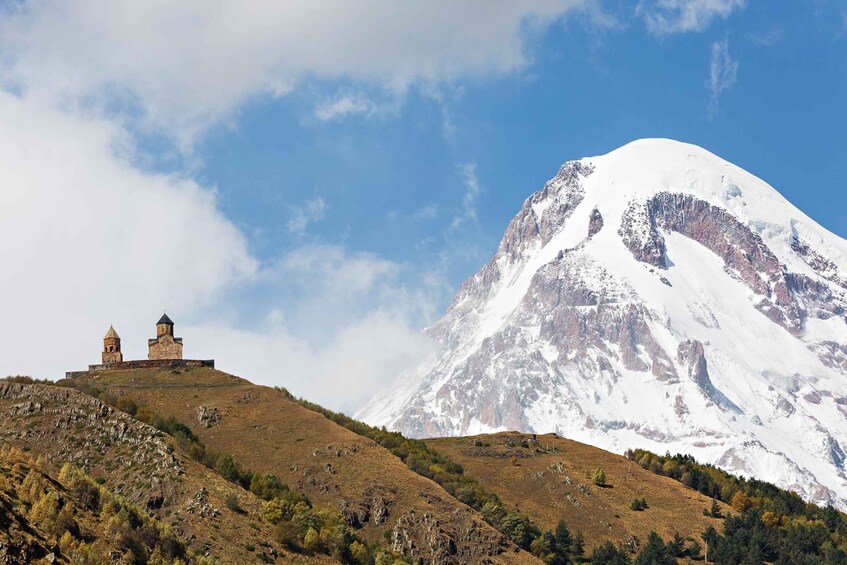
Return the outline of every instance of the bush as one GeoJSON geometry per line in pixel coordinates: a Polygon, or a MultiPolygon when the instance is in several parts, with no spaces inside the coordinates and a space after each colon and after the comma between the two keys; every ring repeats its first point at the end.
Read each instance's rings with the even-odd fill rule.
{"type": "Polygon", "coordinates": [[[370,558],[368,550],[366,546],[360,542],[354,540],[349,547],[349,554],[352,561],[360,565],[368,565],[370,561],[370,558]]]}
{"type": "Polygon", "coordinates": [[[648,505],[646,499],[643,498],[639,499],[635,499],[632,501],[630,506],[632,510],[637,511],[643,511],[647,509],[648,505]]]}
{"type": "Polygon", "coordinates": [[[247,514],[244,510],[240,505],[238,498],[233,492],[226,497],[225,502],[227,508],[232,511],[239,514],[247,514]]]}
{"type": "Polygon", "coordinates": [[[592,474],[591,479],[594,484],[598,486],[606,486],[606,475],[604,471],[601,467],[597,467],[592,474]]]}
{"type": "Polygon", "coordinates": [[[321,547],[320,537],[317,531],[311,526],[306,533],[304,537],[303,546],[306,550],[314,552],[319,550],[321,547]]]}

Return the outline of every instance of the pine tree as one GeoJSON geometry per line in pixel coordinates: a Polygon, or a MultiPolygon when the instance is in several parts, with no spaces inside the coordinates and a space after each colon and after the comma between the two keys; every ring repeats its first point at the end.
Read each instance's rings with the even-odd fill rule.
{"type": "Polygon", "coordinates": [[[713,554],[719,535],[717,531],[714,527],[710,525],[701,535],[706,545],[705,557],[705,561],[708,563],[713,554]]]}
{"type": "Polygon", "coordinates": [[[573,539],[572,547],[571,552],[577,562],[581,562],[584,555],[585,550],[584,545],[584,539],[583,535],[581,531],[577,531],[573,539]]]}
{"type": "Polygon", "coordinates": [[[680,557],[684,556],[685,552],[684,539],[677,531],[672,540],[668,542],[668,549],[671,554],[675,557],[680,557]]]}
{"type": "Polygon", "coordinates": [[[571,550],[573,543],[573,539],[564,521],[560,520],[556,527],[554,535],[554,551],[556,558],[554,562],[555,565],[565,564],[569,561],[571,550]]]}
{"type": "Polygon", "coordinates": [[[625,550],[616,546],[612,542],[608,541],[596,548],[591,554],[590,561],[592,565],[630,565],[631,561],[625,550]]]}
{"type": "Polygon", "coordinates": [[[676,565],[677,561],[670,553],[661,537],[655,532],[651,530],[646,544],[639,553],[635,561],[635,565],[676,565]]]}
{"type": "Polygon", "coordinates": [[[712,503],[711,508],[709,512],[710,516],[715,518],[719,518],[723,517],[721,511],[720,506],[716,500],[712,498],[712,503]]]}

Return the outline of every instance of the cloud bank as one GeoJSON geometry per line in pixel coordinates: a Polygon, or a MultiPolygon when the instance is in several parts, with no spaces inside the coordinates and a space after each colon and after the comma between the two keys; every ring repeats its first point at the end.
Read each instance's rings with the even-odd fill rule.
{"type": "MultiPolygon", "coordinates": [[[[9,4],[0,10],[0,244],[4,264],[0,277],[0,308],[5,318],[0,334],[4,347],[0,372],[55,377],[98,360],[102,335],[112,322],[122,335],[127,358],[143,358],[152,324],[165,307],[186,333],[186,356],[217,358],[220,366],[266,383],[281,384],[336,407],[350,407],[432,347],[416,331],[439,302],[430,292],[445,289],[407,266],[335,246],[303,246],[281,257],[255,257],[245,234],[219,211],[214,187],[197,184],[190,176],[147,173],[133,143],[138,134],[163,134],[189,149],[209,127],[235,119],[240,108],[256,98],[282,96],[309,81],[338,80],[360,85],[393,103],[415,84],[446,83],[469,77],[500,76],[519,70],[531,60],[527,41],[587,2],[572,0],[429,2],[410,7],[385,0],[245,3],[232,1],[138,2],[110,0],[42,1],[9,4]]],[[[355,89],[315,107],[320,121],[383,110],[355,89]]],[[[305,203],[291,203],[287,228],[298,238],[325,215],[328,203],[318,195],[305,203]]]]}
{"type": "MultiPolygon", "coordinates": [[[[397,93],[417,82],[446,82],[470,76],[502,75],[523,67],[530,60],[526,40],[572,11],[588,4],[586,0],[471,0],[460,3],[436,0],[410,5],[387,0],[348,2],[341,0],[284,1],[249,4],[233,0],[186,0],[181,2],[110,0],[82,0],[75,2],[46,0],[7,7],[0,29],[0,49],[3,53],[3,81],[8,87],[63,103],[94,104],[102,108],[128,108],[145,126],[164,130],[189,140],[211,125],[227,118],[253,96],[282,96],[309,79],[347,79],[378,85],[397,93]]],[[[341,99],[318,114],[331,116],[340,112],[361,111],[361,101],[341,99]]]]}

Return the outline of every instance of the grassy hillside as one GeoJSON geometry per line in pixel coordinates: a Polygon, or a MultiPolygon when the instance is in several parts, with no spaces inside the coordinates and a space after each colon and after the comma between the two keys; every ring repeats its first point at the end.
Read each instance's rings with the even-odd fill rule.
{"type": "MultiPolygon", "coordinates": [[[[427,444],[444,453],[460,464],[486,488],[495,492],[508,504],[546,528],[554,528],[561,518],[572,529],[582,531],[589,551],[608,540],[625,545],[642,544],[653,530],[669,540],[677,533],[684,537],[697,538],[709,526],[720,527],[720,519],[704,515],[702,511],[711,507],[712,499],[669,478],[657,475],[620,456],[552,434],[537,436],[534,443],[530,435],[514,433],[502,433],[466,438],[445,438],[426,440],[427,444]],[[607,477],[603,486],[595,485],[591,477],[599,467],[607,477]],[[647,509],[633,510],[632,502],[646,499],[647,509]]],[[[726,505],[720,504],[721,510],[726,512],[726,505]]]]}
{"type": "Polygon", "coordinates": [[[419,441],[367,425],[272,388],[259,386],[219,371],[198,368],[186,370],[136,370],[91,373],[54,386],[0,383],[0,445],[4,446],[0,467],[11,479],[0,484],[0,523],[10,531],[0,549],[20,555],[65,560],[73,547],[123,556],[128,562],[149,563],[188,561],[236,563],[317,560],[380,565],[397,562],[451,563],[544,562],[560,565],[570,562],[660,564],[702,560],[704,554],[716,563],[847,563],[847,515],[802,502],[797,496],[762,482],[735,477],[681,455],[669,457],[636,450],[623,457],[556,436],[509,433],[419,441]],[[126,509],[117,523],[134,525],[116,538],[114,515],[74,502],[75,488],[67,478],[83,472],[86,483],[96,485],[102,499],[113,497],[126,509]],[[61,520],[45,520],[40,499],[61,501],[48,508],[67,515],[61,520]],[[144,525],[150,516],[164,526],[159,531],[144,525]],[[71,540],[64,525],[75,524],[71,540]],[[38,480],[40,491],[23,482],[38,480]]]}
{"type": "Polygon", "coordinates": [[[111,554],[135,554],[147,559],[171,562],[187,558],[185,545],[177,538],[169,527],[159,524],[133,506],[113,495],[80,470],[66,463],[58,473],[44,464],[43,459],[34,457],[19,449],[3,446],[0,450],[0,561],[6,563],[55,562],[97,563],[107,561],[111,554]],[[124,516],[119,530],[111,522],[116,516],[124,516]]]}
{"type": "Polygon", "coordinates": [[[72,385],[85,389],[106,391],[119,399],[130,399],[137,405],[185,423],[208,450],[231,455],[241,468],[276,476],[295,492],[303,494],[316,505],[336,509],[364,540],[407,555],[415,555],[434,562],[461,563],[493,559],[502,562],[538,562],[530,553],[520,550],[504,536],[486,523],[479,514],[447,493],[436,483],[413,472],[393,454],[373,441],[356,434],[301,406],[276,389],[251,384],[245,380],[206,368],[180,371],[153,371],[147,370],[102,372],[74,379],[72,385]]]}
{"type": "Polygon", "coordinates": [[[302,561],[304,557],[288,552],[277,543],[274,528],[261,520],[262,500],[191,459],[170,437],[80,392],[54,386],[0,383],[0,442],[6,453],[5,468],[13,471],[5,476],[5,510],[22,531],[33,528],[32,538],[45,548],[57,545],[64,533],[56,528],[44,530],[33,517],[31,506],[37,502],[35,494],[24,495],[19,486],[23,474],[34,468],[61,506],[66,499],[71,501],[71,517],[82,526],[75,540],[96,548],[128,555],[131,562],[146,562],[156,548],[154,543],[140,549],[130,536],[125,543],[116,543],[115,525],[107,505],[81,507],[63,492],[69,489],[66,467],[83,471],[104,494],[98,498],[105,501],[106,493],[128,510],[118,520],[124,524],[153,519],[167,528],[185,547],[178,557],[198,562],[215,561],[247,563],[269,561],[276,556],[302,561]],[[33,461],[21,461],[21,455],[10,457],[8,453],[25,455],[33,461]]]}

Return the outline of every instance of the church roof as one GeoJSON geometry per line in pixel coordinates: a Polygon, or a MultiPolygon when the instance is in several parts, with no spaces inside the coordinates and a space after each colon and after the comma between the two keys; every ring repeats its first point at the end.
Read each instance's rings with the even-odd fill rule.
{"type": "Polygon", "coordinates": [[[105,336],[104,339],[114,338],[115,339],[120,339],[119,335],[117,333],[111,324],[110,327],[105,336]]]}
{"type": "Polygon", "coordinates": [[[157,325],[161,324],[165,324],[173,326],[174,324],[172,320],[168,317],[166,313],[158,320],[157,325]]]}

